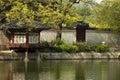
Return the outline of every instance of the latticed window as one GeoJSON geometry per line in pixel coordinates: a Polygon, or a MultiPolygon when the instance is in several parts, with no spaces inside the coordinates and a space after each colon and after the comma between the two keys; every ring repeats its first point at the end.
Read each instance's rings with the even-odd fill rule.
{"type": "Polygon", "coordinates": [[[38,35],[36,34],[30,34],[29,37],[29,43],[33,44],[34,43],[38,43],[39,42],[38,39],[38,35]]]}
{"type": "Polygon", "coordinates": [[[26,43],[26,36],[24,35],[14,35],[14,43],[26,43]]]}
{"type": "MultiPolygon", "coordinates": [[[[18,33],[20,34],[15,34],[14,37],[14,43],[26,43],[26,39],[27,41],[26,36],[27,35],[23,34],[18,33]]],[[[29,38],[28,42],[32,44],[37,43],[39,42],[38,38],[39,38],[37,34],[35,34],[31,33],[30,35],[29,33],[28,40],[29,38]]]]}

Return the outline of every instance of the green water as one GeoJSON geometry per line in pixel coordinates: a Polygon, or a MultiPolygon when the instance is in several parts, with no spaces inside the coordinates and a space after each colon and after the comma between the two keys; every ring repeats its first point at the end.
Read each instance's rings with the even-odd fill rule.
{"type": "Polygon", "coordinates": [[[53,61],[43,61],[39,62],[35,61],[30,61],[27,63],[26,63],[22,61],[0,61],[0,80],[120,80],[120,61],[118,60],[92,60],[94,61],[90,60],[70,61],[55,61],[51,60],[53,61]]]}

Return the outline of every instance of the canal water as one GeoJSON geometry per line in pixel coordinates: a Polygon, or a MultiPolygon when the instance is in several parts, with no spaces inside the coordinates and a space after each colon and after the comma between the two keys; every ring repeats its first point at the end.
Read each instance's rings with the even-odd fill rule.
{"type": "Polygon", "coordinates": [[[50,60],[52,61],[39,61],[41,62],[34,61],[30,61],[26,63],[22,61],[0,61],[0,80],[120,80],[120,61],[118,60],[80,60],[74,61],[70,60],[66,61],[50,60]]]}

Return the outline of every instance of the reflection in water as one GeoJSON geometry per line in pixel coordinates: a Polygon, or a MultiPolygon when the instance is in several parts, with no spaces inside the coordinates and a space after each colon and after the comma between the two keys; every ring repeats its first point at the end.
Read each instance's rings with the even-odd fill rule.
{"type": "Polygon", "coordinates": [[[82,60],[84,61],[44,61],[40,62],[34,61],[25,62],[27,63],[20,61],[1,61],[0,64],[0,80],[119,80],[120,78],[120,61],[115,60],[105,61],[98,61],[100,60],[94,61],[89,61],[91,60],[86,61],[82,60]]]}
{"type": "Polygon", "coordinates": [[[75,73],[75,80],[85,80],[84,74],[85,76],[84,71],[84,70],[81,65],[82,64],[78,64],[77,66],[76,64],[75,73]]]}
{"type": "Polygon", "coordinates": [[[24,62],[25,64],[25,80],[28,80],[28,62],[24,62]]]}

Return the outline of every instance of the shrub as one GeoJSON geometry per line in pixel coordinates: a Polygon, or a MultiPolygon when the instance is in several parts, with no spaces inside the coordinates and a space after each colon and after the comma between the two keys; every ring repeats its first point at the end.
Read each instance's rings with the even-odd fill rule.
{"type": "Polygon", "coordinates": [[[42,46],[41,51],[48,52],[66,52],[70,53],[83,52],[88,52],[93,51],[97,52],[104,53],[109,51],[109,46],[106,44],[98,44],[91,46],[86,43],[87,42],[79,42],[72,44],[68,44],[64,43],[65,42],[59,39],[57,40],[55,40],[51,42],[42,42],[42,46]]]}
{"type": "Polygon", "coordinates": [[[78,51],[78,47],[74,45],[70,44],[64,44],[57,46],[57,49],[62,51],[62,52],[75,53],[78,51]]]}
{"type": "Polygon", "coordinates": [[[63,44],[65,44],[65,42],[63,40],[57,39],[50,42],[51,47],[52,46],[55,46],[63,44]]]}
{"type": "Polygon", "coordinates": [[[78,47],[78,51],[81,52],[87,52],[91,51],[91,46],[84,42],[78,42],[73,45],[76,45],[78,47]]]}
{"type": "Polygon", "coordinates": [[[50,47],[50,42],[44,41],[45,42],[41,42],[41,46],[46,47],[50,47]]]}
{"type": "Polygon", "coordinates": [[[106,44],[96,44],[98,45],[94,45],[93,48],[94,51],[104,53],[109,51],[109,46],[106,44]]]}
{"type": "Polygon", "coordinates": [[[57,39],[58,40],[54,40],[50,42],[48,42],[46,41],[41,43],[42,45],[42,51],[47,52],[62,52],[61,47],[60,49],[59,45],[65,44],[63,40],[57,39]]]}
{"type": "Polygon", "coordinates": [[[51,48],[52,48],[50,44],[50,42],[44,41],[45,42],[41,42],[40,47],[41,45],[41,51],[46,52],[48,52],[52,50],[51,48]]]}

